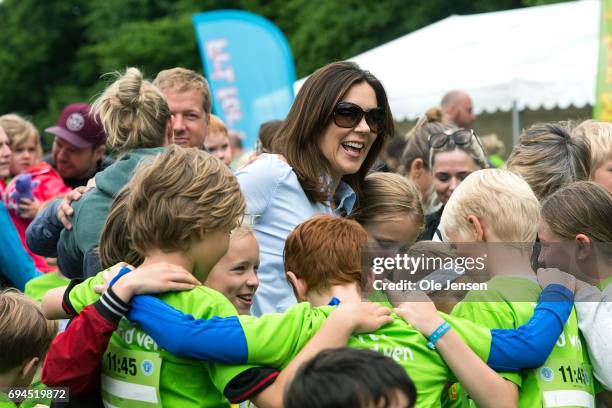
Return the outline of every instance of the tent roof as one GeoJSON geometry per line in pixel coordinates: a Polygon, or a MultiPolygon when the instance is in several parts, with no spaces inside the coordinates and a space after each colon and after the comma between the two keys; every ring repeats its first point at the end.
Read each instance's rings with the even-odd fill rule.
{"type": "MultiPolygon", "coordinates": [[[[475,113],[511,110],[515,100],[519,110],[575,106],[580,107],[594,103],[598,52],[599,0],[578,1],[481,14],[449,17],[350,59],[377,76],[386,88],[394,117],[399,120],[416,118],[432,106],[438,105],[443,95],[452,89],[464,89],[472,96],[475,113]]],[[[303,79],[295,83],[297,91],[303,79]]]]}

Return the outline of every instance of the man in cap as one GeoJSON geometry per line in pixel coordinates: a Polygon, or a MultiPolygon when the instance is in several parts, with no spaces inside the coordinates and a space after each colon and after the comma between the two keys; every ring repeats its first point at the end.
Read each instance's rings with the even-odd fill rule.
{"type": "Polygon", "coordinates": [[[44,129],[55,136],[52,152],[44,157],[44,160],[56,169],[63,179],[65,184],[72,188],[86,185],[88,180],[98,172],[112,164],[113,160],[104,155],[106,136],[102,127],[90,114],[90,105],[83,103],[78,103],[65,106],[55,126],[44,129]]]}

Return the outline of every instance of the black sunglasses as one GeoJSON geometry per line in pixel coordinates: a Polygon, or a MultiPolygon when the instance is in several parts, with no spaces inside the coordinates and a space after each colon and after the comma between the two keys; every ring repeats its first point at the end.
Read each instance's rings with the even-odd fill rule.
{"type": "Polygon", "coordinates": [[[383,109],[379,107],[373,108],[365,111],[359,106],[350,102],[342,101],[336,104],[333,113],[334,122],[338,127],[345,128],[352,128],[358,125],[364,116],[367,124],[372,132],[378,133],[383,129],[385,120],[385,113],[383,109]]]}
{"type": "Polygon", "coordinates": [[[447,144],[449,140],[453,140],[456,145],[466,145],[470,143],[473,137],[475,138],[482,151],[484,152],[484,149],[478,137],[473,129],[465,129],[462,128],[458,129],[450,129],[443,132],[431,135],[428,140],[430,147],[437,150],[443,148],[447,144]]]}

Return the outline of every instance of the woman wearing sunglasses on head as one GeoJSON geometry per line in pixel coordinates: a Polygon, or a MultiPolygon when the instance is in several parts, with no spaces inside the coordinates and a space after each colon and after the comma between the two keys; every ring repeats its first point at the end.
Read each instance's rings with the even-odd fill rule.
{"type": "Polygon", "coordinates": [[[359,197],[362,181],[393,132],[393,122],[385,91],[378,79],[352,62],[337,62],[322,67],[308,78],[300,90],[283,124],[273,142],[273,151],[279,154],[265,154],[258,160],[236,173],[247,202],[247,214],[254,217],[254,228],[260,247],[260,285],[251,312],[256,315],[283,311],[296,302],[293,292],[286,280],[283,268],[283,251],[285,239],[295,226],[314,215],[327,213],[342,216],[351,212],[359,197]]]}
{"type": "MultiPolygon", "coordinates": [[[[450,197],[460,183],[472,172],[488,167],[484,150],[478,137],[472,129],[449,128],[441,132],[430,135],[428,142],[430,147],[429,154],[429,166],[432,170],[434,190],[442,206],[438,211],[427,216],[425,223],[425,228],[418,240],[436,240],[436,236],[443,210],[450,197]]],[[[439,235],[437,239],[442,240],[439,235]]]]}

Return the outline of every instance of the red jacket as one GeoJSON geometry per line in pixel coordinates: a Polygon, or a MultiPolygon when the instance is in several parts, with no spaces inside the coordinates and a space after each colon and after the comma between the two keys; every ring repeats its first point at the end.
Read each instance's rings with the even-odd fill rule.
{"type": "MultiPolygon", "coordinates": [[[[37,181],[38,185],[32,189],[34,197],[43,203],[59,195],[66,194],[70,189],[64,183],[61,177],[50,165],[45,162],[40,162],[29,169],[26,173],[31,173],[33,181],[37,181]]],[[[4,192],[4,198],[9,213],[24,247],[33,260],[37,269],[42,272],[49,272],[57,269],[57,267],[51,266],[46,263],[43,257],[35,254],[27,247],[26,240],[26,230],[32,219],[21,218],[16,211],[18,203],[14,200],[10,198],[11,193],[15,192],[15,177],[8,185],[4,192]]]]}
{"type": "MultiPolygon", "coordinates": [[[[86,307],[77,315],[69,301],[69,291],[80,280],[73,280],[65,292],[63,306],[64,310],[73,317],[66,330],[55,338],[45,358],[42,375],[42,382],[51,387],[69,387],[71,396],[82,394],[86,399],[80,403],[84,406],[93,406],[99,403],[102,357],[107,348],[112,334],[121,318],[127,311],[129,307],[109,288],[97,302],[86,307]]],[[[232,402],[240,402],[260,392],[274,382],[279,373],[275,369],[268,367],[253,367],[233,379],[225,388],[224,394],[232,402]]]]}

